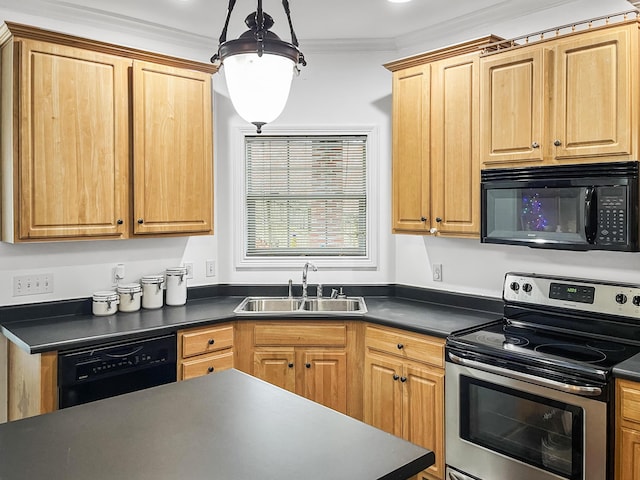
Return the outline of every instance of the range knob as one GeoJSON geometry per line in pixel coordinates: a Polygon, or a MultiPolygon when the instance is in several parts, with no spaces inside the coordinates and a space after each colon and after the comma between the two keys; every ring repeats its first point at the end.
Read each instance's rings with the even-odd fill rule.
{"type": "Polygon", "coordinates": [[[512,282],[510,285],[511,290],[515,291],[513,292],[518,292],[520,285],[516,282],[512,282]]]}
{"type": "Polygon", "coordinates": [[[524,292],[528,293],[532,291],[532,285],[529,283],[524,283],[522,288],[524,292]]]}
{"type": "Polygon", "coordinates": [[[627,301],[627,296],[624,294],[620,293],[616,295],[615,299],[618,304],[625,304],[627,301]]]}
{"type": "Polygon", "coordinates": [[[632,298],[632,303],[636,306],[640,306],[640,296],[636,295],[632,298]]]}

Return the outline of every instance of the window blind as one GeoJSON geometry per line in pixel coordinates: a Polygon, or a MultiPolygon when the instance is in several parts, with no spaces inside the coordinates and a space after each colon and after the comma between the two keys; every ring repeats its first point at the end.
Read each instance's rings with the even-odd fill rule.
{"type": "Polygon", "coordinates": [[[341,136],[245,136],[246,168],[246,253],[247,257],[272,256],[365,256],[367,252],[367,229],[366,135],[341,136]]]}

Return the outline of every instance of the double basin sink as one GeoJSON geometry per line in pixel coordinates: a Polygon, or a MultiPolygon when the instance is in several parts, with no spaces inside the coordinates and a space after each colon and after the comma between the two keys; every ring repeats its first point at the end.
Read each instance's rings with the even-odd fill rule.
{"type": "Polygon", "coordinates": [[[363,297],[328,298],[320,298],[310,297],[305,299],[290,297],[246,297],[233,312],[239,315],[256,316],[262,315],[285,314],[292,314],[298,316],[312,316],[320,314],[345,315],[361,315],[368,312],[363,297]]]}

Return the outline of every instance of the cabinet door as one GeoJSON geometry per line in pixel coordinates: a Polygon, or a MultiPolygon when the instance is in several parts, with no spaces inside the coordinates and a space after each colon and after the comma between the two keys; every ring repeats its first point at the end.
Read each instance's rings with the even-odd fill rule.
{"type": "Polygon", "coordinates": [[[431,101],[432,130],[431,149],[431,225],[440,233],[468,236],[480,235],[480,169],[478,159],[478,134],[479,130],[478,101],[479,59],[477,55],[467,55],[436,62],[432,66],[431,101]]]}
{"type": "Polygon", "coordinates": [[[637,26],[629,25],[618,29],[589,32],[561,42],[557,48],[557,79],[555,83],[555,124],[551,141],[560,145],[555,148],[554,158],[560,160],[575,157],[612,156],[626,156],[630,155],[631,139],[630,110],[632,103],[629,67],[634,63],[631,58],[630,37],[632,28],[637,36],[637,26]]]}
{"type": "Polygon", "coordinates": [[[94,237],[114,238],[127,236],[129,223],[128,204],[129,178],[128,74],[129,60],[70,47],[26,40],[16,42],[19,53],[19,97],[16,112],[20,114],[18,159],[16,172],[19,195],[16,200],[15,218],[17,227],[14,240],[94,237]]]}
{"type": "Polygon", "coordinates": [[[444,478],[444,371],[437,369],[431,369],[425,366],[420,366],[413,364],[405,365],[401,382],[403,386],[403,438],[411,442],[432,450],[435,454],[436,460],[433,466],[426,471],[440,479],[444,478]]]}
{"type": "Polygon", "coordinates": [[[210,233],[212,229],[213,196],[212,191],[212,119],[211,76],[203,73],[136,61],[133,66],[134,172],[134,234],[186,233],[210,233]]]}
{"type": "Polygon", "coordinates": [[[426,65],[395,72],[393,78],[393,168],[393,232],[424,232],[429,230],[429,211],[430,199],[429,184],[430,180],[429,163],[429,110],[430,66],[426,65]]]}
{"type": "Polygon", "coordinates": [[[482,129],[480,135],[480,160],[483,166],[515,166],[532,162],[543,162],[543,117],[544,113],[543,80],[543,50],[539,45],[525,49],[486,56],[480,60],[480,112],[482,129]]]}
{"type": "Polygon", "coordinates": [[[275,348],[267,350],[256,350],[254,353],[253,375],[270,383],[292,392],[295,392],[295,352],[293,348],[286,348],[275,348]]]}
{"type": "Polygon", "coordinates": [[[640,431],[623,427],[618,429],[618,450],[616,453],[617,457],[617,467],[616,480],[640,480],[640,431]]]}
{"type": "Polygon", "coordinates": [[[297,363],[299,369],[303,367],[303,386],[302,395],[309,399],[345,414],[347,413],[347,354],[343,351],[301,351],[301,361],[297,363]]]}
{"type": "Polygon", "coordinates": [[[403,372],[402,364],[399,360],[383,355],[377,355],[368,352],[365,356],[364,391],[364,422],[394,435],[402,437],[402,387],[399,379],[403,372]]]}

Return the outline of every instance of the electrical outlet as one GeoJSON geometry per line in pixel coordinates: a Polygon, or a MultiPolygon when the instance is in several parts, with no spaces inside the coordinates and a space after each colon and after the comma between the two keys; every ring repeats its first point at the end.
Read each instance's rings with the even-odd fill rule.
{"type": "Polygon", "coordinates": [[[187,279],[193,279],[193,263],[189,262],[185,263],[184,262],[184,266],[187,270],[187,279]]]}
{"type": "Polygon", "coordinates": [[[206,276],[209,277],[215,277],[216,275],[215,260],[207,260],[206,263],[206,276]]]}
{"type": "Polygon", "coordinates": [[[433,281],[440,282],[442,282],[442,264],[433,264],[432,267],[432,271],[433,281]]]}

